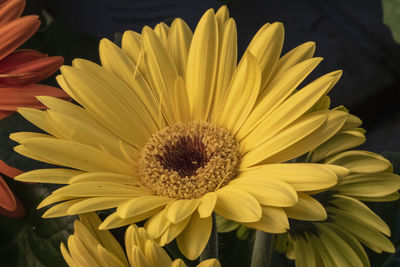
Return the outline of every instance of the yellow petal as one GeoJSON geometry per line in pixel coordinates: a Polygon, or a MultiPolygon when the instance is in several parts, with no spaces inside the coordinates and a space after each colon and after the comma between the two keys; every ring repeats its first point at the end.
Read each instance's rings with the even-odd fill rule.
{"type": "Polygon", "coordinates": [[[200,219],[201,218],[203,218],[211,216],[212,213],[216,204],[217,198],[217,194],[214,192],[209,192],[202,196],[202,197],[198,206],[198,211],[200,219]]]}
{"type": "Polygon", "coordinates": [[[340,130],[342,126],[346,119],[346,113],[338,111],[324,111],[324,114],[327,115],[327,119],[323,125],[315,131],[310,134],[296,143],[285,149],[279,152],[265,160],[260,163],[261,164],[284,162],[302,155],[314,149],[323,143],[328,140],[340,130]]]}
{"type": "Polygon", "coordinates": [[[285,129],[273,137],[267,140],[263,143],[254,148],[249,151],[242,151],[246,153],[241,160],[240,168],[244,169],[251,166],[263,161],[268,161],[268,157],[274,157],[274,155],[282,151],[291,147],[291,145],[295,144],[309,135],[321,127],[327,119],[327,116],[324,114],[309,114],[297,120],[290,125],[285,129]]]}
{"type": "Polygon", "coordinates": [[[186,71],[189,49],[193,34],[187,24],[181,19],[177,18],[172,22],[169,33],[168,38],[168,50],[172,57],[175,63],[178,73],[178,75],[185,79],[186,75],[186,71]]]}
{"type": "Polygon", "coordinates": [[[169,26],[166,24],[162,22],[156,25],[154,29],[154,33],[157,34],[157,35],[162,42],[165,47],[167,47],[167,44],[169,32],[169,26]]]}
{"type": "Polygon", "coordinates": [[[132,186],[109,182],[82,182],[68,185],[54,191],[52,194],[57,195],[63,196],[86,197],[98,197],[102,196],[107,197],[107,196],[126,197],[133,197],[146,195],[150,195],[150,193],[144,189],[140,187],[132,186]]]}
{"type": "Polygon", "coordinates": [[[36,137],[28,139],[22,142],[22,145],[27,149],[41,157],[55,162],[60,165],[86,171],[109,171],[119,173],[129,174],[132,173],[132,168],[123,162],[115,158],[104,153],[99,150],[83,144],[75,142],[57,139],[36,137]]]}
{"type": "Polygon", "coordinates": [[[272,80],[280,74],[284,72],[293,66],[301,62],[313,57],[315,50],[315,43],[313,42],[307,42],[302,44],[291,50],[279,59],[274,71],[273,76],[271,79],[272,80]]]}
{"type": "Polygon", "coordinates": [[[74,176],[82,173],[82,172],[74,170],[57,168],[58,169],[40,169],[27,172],[21,174],[15,177],[14,179],[18,181],[30,182],[43,183],[68,184],[69,179],[74,176]]]}
{"type": "Polygon", "coordinates": [[[190,221],[191,219],[190,215],[180,222],[176,224],[169,224],[167,228],[162,234],[159,239],[159,244],[162,246],[169,243],[175,239],[178,235],[182,233],[190,221]]]}
{"type": "Polygon", "coordinates": [[[362,202],[355,199],[354,198],[336,194],[334,199],[330,201],[333,205],[341,209],[336,211],[336,214],[341,214],[345,213],[349,215],[354,215],[361,221],[370,225],[386,235],[390,236],[390,229],[386,223],[367,206],[362,202]]]}
{"type": "Polygon", "coordinates": [[[178,77],[178,78],[175,83],[175,86],[173,92],[173,112],[175,117],[175,121],[178,122],[189,122],[191,119],[190,110],[190,106],[188,97],[186,89],[186,85],[184,81],[181,77],[178,77]]]}
{"type": "Polygon", "coordinates": [[[270,233],[282,233],[286,232],[289,227],[289,222],[286,214],[282,208],[262,206],[262,215],[260,220],[256,222],[250,223],[245,223],[244,225],[251,228],[270,233]]]}
{"type": "Polygon", "coordinates": [[[229,85],[224,103],[219,125],[223,126],[233,134],[237,134],[236,133],[246,119],[252,108],[259,93],[261,80],[261,72],[256,60],[252,54],[247,53],[241,61],[229,85]]]}
{"type": "Polygon", "coordinates": [[[300,84],[320,62],[322,58],[313,58],[302,62],[290,68],[268,86],[259,97],[258,102],[254,109],[249,116],[242,128],[238,133],[238,139],[240,140],[249,133],[264,119],[288,98],[300,84]]]}
{"type": "Polygon", "coordinates": [[[131,266],[149,267],[152,267],[143,254],[139,249],[138,247],[133,247],[131,251],[127,252],[129,253],[133,256],[131,256],[132,261],[130,261],[131,266]]]}
{"type": "Polygon", "coordinates": [[[120,174],[103,172],[94,172],[84,173],[80,172],[80,173],[69,180],[68,183],[72,184],[76,183],[89,182],[111,182],[115,183],[124,184],[137,185],[137,178],[133,177],[134,176],[120,174]]]}
{"type": "Polygon", "coordinates": [[[149,235],[154,239],[156,239],[160,237],[162,233],[166,230],[171,223],[167,218],[165,214],[166,213],[165,209],[162,209],[161,211],[157,213],[146,221],[145,226],[144,226],[149,235]]]}
{"type": "Polygon", "coordinates": [[[400,189],[400,177],[394,174],[379,173],[381,174],[361,175],[353,175],[338,185],[337,190],[342,194],[358,197],[380,197],[394,193],[400,189]]]}
{"type": "Polygon", "coordinates": [[[56,205],[48,209],[42,216],[44,218],[52,218],[56,217],[67,216],[68,214],[67,212],[70,207],[75,204],[81,201],[83,199],[73,199],[75,200],[66,201],[62,203],[56,205]]]}
{"type": "Polygon", "coordinates": [[[310,241],[306,240],[302,238],[298,238],[294,243],[295,261],[296,267],[318,267],[316,265],[315,252],[313,248],[313,244],[310,244],[310,241]]]}
{"type": "Polygon", "coordinates": [[[166,216],[169,220],[170,221],[175,224],[183,220],[192,214],[197,208],[199,204],[200,200],[198,199],[181,199],[170,202],[166,207],[166,216]]]}
{"type": "Polygon", "coordinates": [[[311,159],[311,161],[315,162],[319,161],[324,158],[328,157],[336,153],[347,150],[354,147],[361,145],[365,142],[366,138],[364,134],[355,130],[350,130],[348,131],[344,131],[337,134],[314,150],[311,159]]]}
{"type": "Polygon", "coordinates": [[[221,267],[221,265],[217,259],[208,259],[206,260],[201,262],[196,266],[199,267],[221,267]]]}
{"type": "Polygon", "coordinates": [[[255,56],[262,71],[262,77],[261,90],[263,90],[270,80],[271,76],[279,58],[282,49],[284,37],[284,29],[282,23],[277,23],[269,24],[267,23],[261,28],[259,30],[253,38],[249,45],[247,49],[255,56]]]}
{"type": "Polygon", "coordinates": [[[178,77],[178,73],[173,60],[167,50],[158,37],[149,27],[144,27],[142,32],[143,42],[143,46],[145,53],[145,57],[144,57],[146,69],[150,82],[154,92],[158,93],[163,109],[163,114],[169,122],[173,122],[173,113],[171,105],[173,103],[171,97],[171,92],[173,92],[175,86],[175,82],[178,77]]]}
{"type": "Polygon", "coordinates": [[[289,98],[261,122],[251,133],[241,140],[241,144],[243,145],[243,151],[248,151],[256,147],[264,142],[286,127],[288,125],[300,117],[326,92],[333,80],[333,78],[329,76],[323,76],[300,90],[289,98]]]}
{"type": "Polygon", "coordinates": [[[170,267],[172,262],[172,261],[166,252],[158,245],[153,241],[151,240],[147,240],[145,244],[145,248],[144,253],[149,262],[151,266],[164,267],[170,267]]]}
{"type": "Polygon", "coordinates": [[[200,20],[194,33],[189,52],[188,58],[186,78],[189,99],[193,118],[197,120],[203,120],[207,119],[211,107],[217,68],[217,60],[215,60],[218,56],[218,30],[216,18],[213,10],[209,9],[200,20]]]}
{"type": "Polygon", "coordinates": [[[40,156],[32,151],[27,149],[26,147],[22,145],[17,145],[19,146],[14,147],[14,151],[26,157],[28,157],[35,160],[45,162],[51,164],[58,165],[58,163],[45,158],[40,156]]]}
{"type": "Polygon", "coordinates": [[[269,179],[265,176],[261,176],[258,174],[254,175],[251,173],[247,174],[246,172],[239,175],[240,176],[229,184],[230,188],[233,188],[237,190],[243,190],[249,193],[254,197],[255,197],[260,204],[264,205],[282,207],[287,207],[295,205],[297,201],[297,194],[293,187],[288,184],[287,183],[277,179],[269,179]]]}
{"type": "MultiPolygon", "coordinates": [[[[268,164],[250,169],[243,173],[243,178],[259,177],[263,177],[265,179],[275,179],[283,181],[289,184],[297,191],[306,191],[317,190],[330,187],[337,183],[337,175],[328,167],[324,166],[324,164],[291,163],[284,163],[282,164],[268,164]]],[[[240,175],[237,179],[241,179],[240,175]]]]}
{"type": "MultiPolygon", "coordinates": [[[[216,80],[214,102],[212,107],[211,120],[214,122],[218,122],[220,119],[223,110],[227,95],[228,91],[228,87],[231,82],[234,73],[236,68],[237,62],[237,32],[235,23],[233,19],[229,19],[228,21],[221,25],[219,34],[220,38],[219,46],[219,54],[216,80]]],[[[218,21],[218,12],[217,14],[217,20],[219,26],[220,21],[218,21]]]]}
{"type": "Polygon", "coordinates": [[[125,52],[108,39],[101,39],[99,47],[99,51],[101,62],[103,67],[109,71],[112,72],[127,84],[134,92],[137,96],[142,102],[150,114],[154,121],[157,121],[158,113],[157,106],[157,101],[148,83],[142,73],[125,52]]]}
{"type": "Polygon", "coordinates": [[[105,266],[121,267],[125,267],[126,265],[121,262],[116,256],[104,248],[103,246],[99,245],[98,246],[98,254],[102,262],[105,266]]]}
{"type": "Polygon", "coordinates": [[[75,215],[93,211],[96,211],[108,209],[116,207],[123,202],[128,200],[131,198],[123,197],[93,197],[95,198],[91,198],[83,200],[73,205],[68,209],[67,213],[70,215],[75,215]]]}
{"type": "Polygon", "coordinates": [[[135,223],[142,221],[148,218],[157,213],[160,209],[161,208],[158,208],[142,213],[132,216],[126,219],[123,219],[118,216],[116,212],[108,216],[99,227],[100,230],[112,229],[117,228],[135,223]]]}
{"type": "Polygon", "coordinates": [[[201,253],[204,249],[208,242],[211,233],[212,227],[212,217],[201,218],[195,213],[194,213],[189,223],[181,234],[176,239],[179,249],[185,257],[191,260],[198,258],[201,253]]]}
{"type": "Polygon", "coordinates": [[[227,186],[222,189],[216,191],[217,195],[217,202],[215,208],[215,212],[224,217],[231,220],[238,222],[253,222],[258,221],[261,217],[262,212],[261,207],[258,201],[250,194],[244,191],[228,188],[230,186],[227,186]]]}
{"type": "Polygon", "coordinates": [[[304,221],[323,221],[327,219],[327,214],[324,207],[315,199],[305,193],[299,192],[298,195],[298,201],[295,206],[291,207],[285,208],[285,211],[288,217],[304,221]]]}
{"type": "Polygon", "coordinates": [[[41,129],[50,134],[58,138],[62,138],[63,137],[62,133],[61,133],[54,128],[49,122],[45,114],[45,111],[29,108],[19,108],[18,111],[23,117],[41,129]]]}
{"type": "Polygon", "coordinates": [[[173,261],[170,267],[187,267],[187,266],[182,259],[177,259],[173,261]]]}
{"type": "Polygon", "coordinates": [[[220,30],[224,24],[229,18],[229,12],[228,8],[224,5],[217,10],[216,14],[216,18],[219,28],[220,30]]]}
{"type": "Polygon", "coordinates": [[[95,64],[88,61],[78,60],[74,60],[75,64],[78,66],[85,62],[85,70],[64,66],[60,68],[71,94],[90,114],[98,120],[111,131],[122,139],[133,145],[140,146],[146,142],[151,133],[157,131],[157,127],[143,104],[127,85],[114,75],[95,64]]]}
{"type": "Polygon", "coordinates": [[[145,196],[140,196],[132,199],[120,205],[117,209],[117,214],[123,219],[129,218],[129,217],[148,212],[157,208],[162,207],[169,203],[171,199],[164,197],[149,195],[145,196]]]}
{"type": "Polygon", "coordinates": [[[60,248],[60,250],[64,259],[68,265],[68,266],[75,267],[79,267],[78,263],[74,260],[68,251],[64,243],[61,243],[60,248]]]}
{"type": "Polygon", "coordinates": [[[361,151],[353,150],[351,151],[347,151],[334,156],[324,161],[329,164],[339,165],[349,169],[352,173],[373,173],[382,172],[388,169],[392,165],[388,160],[377,154],[371,152],[365,151],[361,151]]]}

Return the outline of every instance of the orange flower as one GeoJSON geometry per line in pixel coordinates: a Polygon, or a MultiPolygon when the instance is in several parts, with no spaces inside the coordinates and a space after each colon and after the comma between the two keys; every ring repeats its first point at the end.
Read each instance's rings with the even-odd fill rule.
{"type": "Polygon", "coordinates": [[[1,119],[15,112],[18,107],[24,107],[45,108],[35,97],[39,95],[46,95],[61,98],[68,98],[67,94],[57,88],[45,85],[35,84],[51,75],[63,64],[63,57],[50,57],[33,50],[15,50],[21,45],[29,39],[37,30],[40,24],[38,17],[33,15],[20,17],[25,5],[25,0],[0,0],[0,119],[1,119]]]}

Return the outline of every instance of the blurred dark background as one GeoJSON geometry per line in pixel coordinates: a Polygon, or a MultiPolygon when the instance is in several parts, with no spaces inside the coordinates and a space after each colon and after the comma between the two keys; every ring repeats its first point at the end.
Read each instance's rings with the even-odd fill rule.
{"type": "MultiPolygon", "coordinates": [[[[98,62],[98,41],[104,37],[114,40],[114,33],[130,29],[140,32],[144,25],[154,26],[162,20],[168,24],[175,17],[182,17],[193,30],[199,18],[209,8],[217,8],[224,4],[228,6],[231,16],[235,19],[238,30],[239,54],[243,52],[254,34],[264,23],[279,21],[285,25],[285,41],[283,53],[304,42],[315,41],[317,45],[316,55],[325,59],[311,76],[309,80],[341,68],[344,72],[340,81],[331,92],[332,106],[344,105],[354,114],[362,119],[367,133],[367,141],[362,148],[383,154],[393,162],[396,173],[400,174],[400,112],[398,92],[400,88],[400,45],[395,42],[389,29],[383,22],[383,11],[381,1],[369,0],[336,1],[332,0],[284,0],[280,1],[262,0],[245,1],[241,0],[218,1],[214,0],[193,1],[139,0],[27,0],[27,6],[24,14],[40,14],[42,23],[41,29],[23,47],[38,50],[51,56],[63,56],[66,64],[71,64],[72,59],[79,57],[98,62]]],[[[398,248],[400,233],[400,223],[399,202],[373,205],[374,209],[390,226],[393,231],[392,239],[398,248]],[[399,219],[396,227],[396,215],[399,219]]],[[[26,160],[11,151],[15,143],[5,138],[1,138],[0,153],[5,161],[22,170],[39,168],[42,163],[26,160]]],[[[226,252],[224,262],[231,262],[231,266],[244,266],[234,255],[245,255],[251,246],[246,242],[234,248],[228,245],[235,238],[231,236],[221,236],[222,250],[226,252]]],[[[0,127],[0,136],[7,136],[11,132],[31,130],[32,126],[16,114],[1,122],[8,127],[0,127]]],[[[370,258],[373,266],[382,266],[389,267],[400,266],[400,255],[395,255],[388,261],[389,254],[378,255],[371,252],[370,258]]],[[[29,230],[42,220],[30,220],[22,226],[29,230]]],[[[56,86],[54,76],[44,82],[56,86]]],[[[41,234],[28,232],[28,236],[32,235],[36,238],[41,234]]],[[[24,246],[18,251],[26,251],[24,246]]]]}

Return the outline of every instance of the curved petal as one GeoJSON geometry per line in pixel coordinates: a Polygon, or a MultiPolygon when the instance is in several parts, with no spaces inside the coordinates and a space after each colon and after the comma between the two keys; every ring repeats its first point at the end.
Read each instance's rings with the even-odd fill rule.
{"type": "Polygon", "coordinates": [[[327,214],[325,209],[323,205],[321,204],[315,199],[305,193],[299,192],[298,195],[298,202],[292,207],[285,208],[285,211],[288,217],[304,221],[323,221],[327,219],[327,214]]]}

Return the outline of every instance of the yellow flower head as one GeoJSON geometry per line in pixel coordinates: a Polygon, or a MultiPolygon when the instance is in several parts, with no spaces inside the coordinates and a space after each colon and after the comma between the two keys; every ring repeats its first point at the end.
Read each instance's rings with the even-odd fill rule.
{"type": "Polygon", "coordinates": [[[281,57],[284,31],[281,23],[265,24],[254,37],[238,64],[235,22],[229,15],[226,7],[221,7],[216,14],[211,8],[204,14],[193,33],[181,18],[174,20],[170,26],[162,23],[153,28],[144,27],[141,34],[130,31],[124,32],[121,48],[104,38],[100,43],[101,66],[83,59],[75,59],[72,66],[63,66],[57,79],[60,85],[80,106],[50,97],[39,97],[49,110],[20,109],[20,114],[49,134],[25,133],[12,134],[11,138],[21,144],[14,149],[20,153],[34,159],[66,167],[31,171],[16,177],[21,181],[66,184],[44,200],[38,207],[58,203],[46,211],[43,217],[54,217],[117,208],[100,226],[101,230],[113,228],[145,220],[148,233],[162,245],[176,239],[181,252],[189,259],[197,258],[208,242],[212,226],[212,212],[251,228],[273,233],[284,233],[289,227],[288,216],[283,208],[295,205],[303,191],[314,191],[332,187],[347,169],[327,164],[308,164],[284,163],[312,150],[332,137],[345,124],[347,112],[336,110],[316,110],[341,76],[341,71],[331,72],[300,88],[297,88],[322,59],[312,57],[316,46],[311,42],[300,45],[281,57]]]}
{"type": "MultiPolygon", "coordinates": [[[[62,255],[69,266],[74,267],[86,267],[88,266],[107,267],[111,266],[120,267],[138,266],[143,267],[186,267],[186,265],[180,258],[172,261],[168,254],[153,240],[149,236],[143,228],[139,228],[134,224],[128,227],[125,234],[125,241],[126,255],[118,242],[108,230],[98,230],[101,221],[94,212],[79,215],[79,220],[74,221],[74,226],[75,230],[74,234],[69,236],[68,241],[68,250],[62,242],[61,248],[62,255]]],[[[215,259],[209,259],[200,263],[197,267],[220,267],[220,263],[215,259]]]]}
{"type": "Polygon", "coordinates": [[[349,170],[350,174],[342,178],[337,185],[330,189],[299,195],[299,201],[295,206],[284,209],[290,218],[290,229],[288,233],[278,236],[277,248],[282,252],[286,252],[287,257],[296,260],[296,267],[343,266],[371,266],[362,244],[379,253],[383,251],[393,253],[395,249],[392,243],[386,236],[390,236],[390,230],[383,220],[378,216],[361,201],[392,201],[399,198],[400,176],[393,174],[392,166],[389,161],[377,154],[371,152],[358,150],[348,150],[365,142],[364,130],[356,127],[362,122],[357,118],[349,114],[347,122],[337,134],[309,154],[306,160],[326,164],[331,164],[343,167],[349,170]],[[325,208],[327,213],[321,221],[316,222],[318,216],[325,208]],[[306,199],[315,205],[305,205],[306,199]]]}

